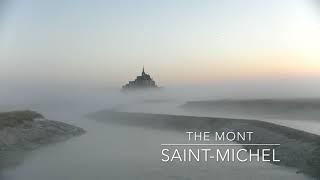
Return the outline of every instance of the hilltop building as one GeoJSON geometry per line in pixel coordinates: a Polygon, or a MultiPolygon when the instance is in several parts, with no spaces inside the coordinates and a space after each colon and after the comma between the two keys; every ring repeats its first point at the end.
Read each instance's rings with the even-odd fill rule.
{"type": "Polygon", "coordinates": [[[155,82],[150,76],[149,74],[145,73],[144,68],[144,66],[141,75],[142,76],[137,76],[135,80],[133,81],[129,81],[129,83],[123,86],[122,87],[123,90],[129,89],[146,88],[158,88],[158,87],[155,82]]]}

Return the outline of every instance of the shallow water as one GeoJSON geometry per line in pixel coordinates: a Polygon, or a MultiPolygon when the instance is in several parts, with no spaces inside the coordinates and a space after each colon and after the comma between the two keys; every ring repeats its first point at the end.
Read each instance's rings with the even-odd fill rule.
{"type": "MultiPolygon", "coordinates": [[[[277,166],[267,163],[258,162],[254,163],[218,163],[214,161],[195,163],[165,163],[161,162],[161,143],[180,143],[186,141],[186,136],[182,133],[171,131],[167,131],[125,126],[117,126],[106,123],[73,116],[65,116],[66,120],[86,129],[87,133],[83,135],[64,142],[38,149],[30,153],[25,159],[23,163],[15,168],[3,172],[3,180],[58,180],[120,179],[157,179],[161,180],[166,179],[224,179],[228,180],[233,179],[243,180],[254,179],[310,179],[302,174],[296,174],[295,170],[277,166]]],[[[60,118],[63,118],[64,114],[59,114],[60,118]]]]}
{"type": "MultiPolygon", "coordinates": [[[[106,96],[104,92],[90,95],[69,96],[65,99],[50,100],[50,103],[43,104],[30,102],[25,105],[17,105],[10,107],[6,105],[1,107],[1,111],[19,109],[31,109],[39,112],[49,119],[67,122],[76,125],[85,129],[87,133],[81,136],[73,138],[67,141],[41,148],[29,153],[21,164],[15,168],[10,169],[5,171],[0,174],[0,179],[7,180],[76,180],[137,179],[141,180],[146,179],[157,179],[161,180],[166,179],[218,179],[227,180],[236,179],[240,180],[259,179],[311,179],[301,174],[297,174],[295,169],[291,169],[277,166],[267,163],[217,163],[213,161],[198,163],[165,163],[161,162],[161,143],[181,143],[186,140],[185,134],[179,132],[158,130],[139,127],[117,126],[84,118],[84,114],[98,110],[111,108],[123,111],[126,111],[186,115],[203,116],[216,116],[218,114],[186,112],[178,107],[186,101],[177,101],[147,102],[142,102],[140,98],[133,98],[129,100],[125,97],[117,95],[106,96]]],[[[319,126],[315,125],[306,126],[306,122],[298,121],[294,124],[293,121],[278,121],[278,123],[304,130],[307,126],[310,132],[316,131],[319,126]]]]}

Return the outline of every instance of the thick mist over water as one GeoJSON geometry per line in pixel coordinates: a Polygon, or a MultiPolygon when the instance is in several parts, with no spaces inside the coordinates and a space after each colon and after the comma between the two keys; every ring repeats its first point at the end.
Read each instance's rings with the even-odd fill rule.
{"type": "Polygon", "coordinates": [[[189,111],[180,107],[188,101],[201,101],[225,99],[250,99],[269,98],[273,99],[300,98],[318,99],[320,90],[317,79],[309,79],[304,81],[285,80],[253,81],[216,82],[214,85],[172,86],[167,86],[158,91],[138,91],[125,93],[120,91],[120,88],[97,87],[93,86],[76,88],[71,86],[66,87],[54,86],[27,86],[11,85],[6,86],[0,90],[0,95],[1,99],[0,106],[1,111],[29,109],[38,111],[43,114],[48,118],[63,121],[69,121],[66,115],[71,116],[80,116],[103,109],[112,109],[122,111],[184,115],[219,117],[241,118],[256,119],[263,120],[303,130],[314,133],[320,134],[319,122],[313,121],[305,121],[305,119],[286,119],[285,117],[273,118],[265,117],[262,115],[251,116],[245,113],[239,114],[222,110],[220,111],[189,111]]]}
{"type": "MultiPolygon", "coordinates": [[[[168,0],[158,1],[98,0],[86,1],[0,0],[0,112],[19,110],[34,110],[50,120],[60,121],[83,128],[88,133],[63,142],[39,148],[31,152],[21,154],[22,161],[16,167],[0,170],[0,180],[107,180],[126,179],[130,180],[169,179],[179,180],[204,179],[240,180],[257,179],[310,179],[302,173],[297,173],[297,169],[292,169],[267,163],[233,164],[202,163],[178,164],[163,164],[160,160],[161,143],[183,142],[185,138],[183,133],[174,130],[129,126],[129,121],[134,119],[130,113],[128,122],[121,125],[107,123],[109,117],[102,116],[102,121],[88,118],[88,114],[103,110],[179,115],[234,118],[238,123],[240,118],[266,121],[320,135],[320,97],[319,54],[320,40],[319,1],[299,0],[272,1],[268,3],[260,1],[176,1],[168,0]],[[319,101],[319,106],[299,106],[299,112],[290,106],[281,109],[258,105],[253,113],[245,106],[227,105],[221,108],[203,107],[185,108],[185,104],[191,101],[212,101],[250,99],[310,99],[319,101]],[[120,88],[145,70],[161,89],[154,91],[142,91],[122,92],[120,88]]],[[[6,146],[13,138],[7,136],[12,129],[5,127],[4,131],[0,130],[0,142],[6,146]]],[[[299,144],[303,141],[297,141],[299,151],[313,150],[309,144],[299,144]]],[[[274,133],[266,136],[264,131],[258,131],[265,137],[271,137],[274,141],[274,133]]],[[[29,139],[22,134],[21,139],[29,139]]],[[[41,130],[46,128],[35,126],[41,130]]]]}
{"type": "MultiPolygon", "coordinates": [[[[55,179],[84,179],[168,179],[207,179],[213,177],[221,179],[309,179],[301,174],[296,174],[295,170],[276,166],[266,163],[260,163],[247,165],[233,164],[225,164],[221,166],[214,163],[206,164],[174,165],[162,164],[160,160],[160,143],[181,142],[185,140],[185,136],[178,132],[157,130],[140,127],[127,127],[117,126],[84,118],[86,114],[104,109],[112,109],[120,111],[126,111],[167,114],[179,114],[201,116],[214,116],[218,114],[189,112],[182,109],[181,105],[190,100],[204,100],[248,98],[281,98],[314,97],[318,94],[309,88],[292,89],[288,88],[286,92],[282,89],[265,89],[261,86],[252,84],[248,87],[241,85],[237,86],[231,84],[222,86],[205,86],[165,87],[158,91],[140,91],[124,93],[117,88],[54,88],[32,87],[28,88],[2,89],[1,96],[1,111],[24,109],[36,110],[49,119],[67,122],[83,128],[87,131],[85,135],[60,143],[36,150],[26,156],[23,163],[15,168],[3,171],[3,180],[22,179],[26,180],[55,179]]],[[[300,123],[285,122],[281,121],[282,124],[305,130],[308,125],[306,122],[300,123]]],[[[311,131],[318,128],[313,123],[311,131]]],[[[224,116],[229,116],[224,111],[224,116]]]]}
{"type": "Polygon", "coordinates": [[[137,103],[140,101],[156,102],[158,100],[163,101],[176,101],[183,102],[195,100],[237,99],[277,98],[316,98],[320,97],[320,79],[316,78],[302,79],[297,78],[295,79],[273,79],[250,80],[218,81],[207,84],[183,85],[171,85],[165,86],[159,91],[124,93],[120,92],[120,87],[109,87],[106,85],[95,85],[91,84],[83,85],[63,85],[56,82],[51,83],[27,83],[29,80],[23,83],[12,82],[12,83],[4,81],[0,93],[1,102],[0,103],[0,110],[19,108],[27,108],[37,106],[42,107],[51,106],[51,110],[54,106],[61,109],[65,104],[71,110],[77,108],[85,111],[84,113],[101,108],[108,108],[130,103],[137,103]]]}
{"type": "Polygon", "coordinates": [[[244,114],[235,114],[222,109],[221,112],[202,111],[200,112],[185,110],[180,107],[188,101],[207,101],[225,99],[287,99],[303,98],[316,99],[320,98],[320,81],[316,79],[306,79],[302,80],[292,79],[268,80],[262,81],[255,80],[247,81],[234,81],[216,82],[209,85],[188,85],[183,86],[173,85],[168,85],[157,91],[137,91],[124,93],[117,87],[112,88],[105,86],[59,86],[44,84],[46,85],[26,84],[16,84],[4,83],[5,86],[0,90],[0,111],[28,109],[35,110],[45,114],[57,115],[66,113],[76,115],[83,115],[92,112],[104,109],[113,109],[121,111],[129,111],[171,114],[181,114],[203,116],[219,116],[240,118],[266,119],[266,117],[251,117],[244,114]]]}

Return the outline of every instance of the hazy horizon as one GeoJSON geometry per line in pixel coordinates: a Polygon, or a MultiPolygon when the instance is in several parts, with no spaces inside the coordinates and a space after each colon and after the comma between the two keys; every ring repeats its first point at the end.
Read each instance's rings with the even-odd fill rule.
{"type": "Polygon", "coordinates": [[[168,87],[173,86],[192,85],[197,86],[210,85],[214,86],[222,82],[230,83],[273,82],[288,84],[294,84],[299,81],[295,86],[300,88],[303,81],[320,81],[320,55],[320,34],[319,3],[313,0],[301,0],[270,1],[266,3],[262,1],[203,1],[199,2],[191,1],[130,1],[126,0],[120,1],[64,1],[16,0],[8,1],[0,2],[0,60],[0,80],[3,85],[24,88],[30,86],[39,86],[59,88],[73,88],[91,86],[96,88],[119,87],[140,73],[143,65],[160,86],[168,87]]]}
{"type": "MultiPolygon", "coordinates": [[[[1,114],[0,121],[0,179],[48,180],[67,179],[83,180],[92,179],[229,179],[312,179],[308,175],[319,177],[320,147],[319,142],[320,128],[320,0],[314,0],[146,0],[0,0],[0,110],[1,114]],[[183,162],[164,163],[159,157],[162,148],[181,150],[181,156],[191,156],[189,149],[210,148],[215,151],[221,148],[228,156],[225,162],[218,160],[218,153],[208,157],[210,162],[195,159],[183,162]],[[228,131],[239,139],[205,141],[188,141],[185,131],[215,131],[228,138],[228,131]],[[240,141],[241,134],[254,133],[256,137],[240,141]],[[54,139],[60,140],[78,135],[80,131],[82,135],[57,144],[54,139]],[[242,161],[238,156],[240,151],[250,158],[242,161]],[[281,159],[281,163],[269,160],[271,149],[273,158],[281,159]],[[143,67],[153,80],[142,72],[143,67]],[[251,154],[258,159],[251,161],[251,154]],[[162,143],[188,143],[184,144],[166,144],[162,143]],[[136,81],[126,84],[139,76],[136,81]],[[230,101],[216,102],[222,99],[230,101]],[[258,99],[276,99],[271,101],[258,99]]],[[[169,150],[174,157],[177,152],[169,150]]]]}

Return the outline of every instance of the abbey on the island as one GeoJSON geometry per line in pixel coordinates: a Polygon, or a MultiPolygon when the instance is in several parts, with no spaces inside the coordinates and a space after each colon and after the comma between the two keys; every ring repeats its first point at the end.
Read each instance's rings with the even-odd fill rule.
{"type": "Polygon", "coordinates": [[[124,90],[134,88],[132,89],[141,88],[158,88],[158,87],[155,82],[150,76],[149,74],[145,73],[144,68],[144,66],[142,70],[141,76],[137,76],[135,80],[133,81],[129,81],[129,83],[121,87],[124,89],[124,90]]]}

